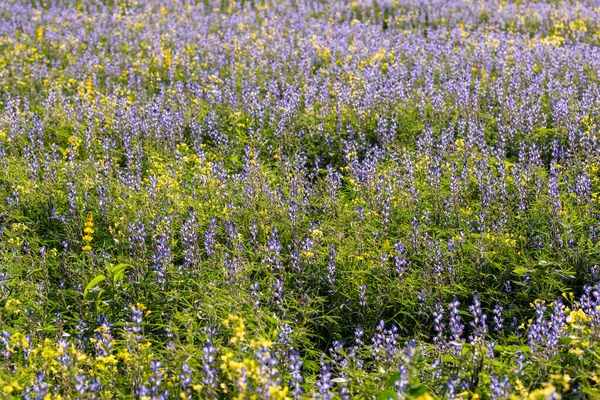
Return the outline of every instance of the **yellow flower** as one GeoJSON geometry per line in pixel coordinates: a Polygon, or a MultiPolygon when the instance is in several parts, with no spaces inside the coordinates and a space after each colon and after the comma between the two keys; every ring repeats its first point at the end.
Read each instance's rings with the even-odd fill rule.
{"type": "Polygon", "coordinates": [[[530,393],[528,398],[532,400],[542,399],[546,399],[551,397],[553,395],[558,395],[558,393],[556,393],[556,389],[552,383],[546,383],[543,388],[537,389],[533,391],[530,393]]]}
{"type": "Polygon", "coordinates": [[[434,400],[434,399],[429,393],[425,393],[416,398],[418,400],[434,400]]]}
{"type": "Polygon", "coordinates": [[[9,385],[5,385],[7,386],[4,386],[2,390],[3,390],[3,392],[8,394],[13,392],[14,389],[13,386],[9,385]]]}
{"type": "Polygon", "coordinates": [[[252,348],[254,348],[263,347],[268,349],[269,348],[272,346],[272,342],[268,340],[264,339],[260,339],[256,340],[252,340],[250,346],[252,348]]]}
{"type": "Polygon", "coordinates": [[[21,311],[19,306],[21,303],[19,300],[15,299],[8,299],[6,302],[4,307],[7,312],[14,314],[19,314],[21,311]]]}
{"type": "Polygon", "coordinates": [[[89,213],[84,224],[84,226],[89,227],[93,227],[94,225],[93,221],[93,217],[91,213],[89,213]]]}
{"type": "Polygon", "coordinates": [[[317,229],[316,229],[311,232],[311,235],[313,238],[314,239],[322,238],[323,236],[323,232],[321,230],[317,229]]]}
{"type": "Polygon", "coordinates": [[[244,321],[240,316],[229,315],[227,319],[223,320],[223,324],[227,327],[233,326],[233,332],[235,336],[230,339],[230,343],[235,344],[239,342],[244,341],[245,335],[245,328],[244,321]]]}
{"type": "Polygon", "coordinates": [[[274,386],[269,387],[269,394],[272,399],[280,399],[282,400],[287,399],[288,387],[282,387],[278,385],[274,385],[274,386]]]}
{"type": "Polygon", "coordinates": [[[583,350],[579,349],[581,348],[576,348],[574,349],[570,349],[569,352],[578,356],[581,356],[583,354],[583,350]]]}
{"type": "Polygon", "coordinates": [[[314,253],[310,251],[302,251],[301,255],[305,258],[308,259],[313,257],[314,255],[314,253]]]}
{"type": "Polygon", "coordinates": [[[567,374],[563,375],[558,374],[556,375],[551,375],[550,377],[554,382],[559,383],[560,383],[563,389],[563,391],[567,391],[571,388],[569,383],[571,379],[570,375],[567,374]]]}
{"type": "Polygon", "coordinates": [[[131,355],[130,354],[127,350],[128,349],[123,349],[125,350],[120,351],[117,355],[118,358],[124,360],[122,361],[127,362],[132,359],[131,355]]]}
{"type": "Polygon", "coordinates": [[[118,361],[115,356],[111,354],[112,355],[104,356],[100,356],[96,357],[96,360],[105,364],[117,364],[118,362],[118,361]]]}
{"type": "Polygon", "coordinates": [[[88,76],[85,83],[85,87],[88,95],[89,100],[93,99],[94,89],[92,76],[88,76]]]}
{"type": "Polygon", "coordinates": [[[85,227],[83,231],[85,234],[82,238],[82,239],[85,243],[85,244],[82,248],[83,251],[90,251],[93,249],[90,245],[91,241],[93,240],[93,236],[91,235],[95,232],[92,228],[94,225],[93,221],[93,217],[91,213],[89,213],[84,224],[85,227]]]}
{"type": "Polygon", "coordinates": [[[139,348],[142,350],[146,350],[150,348],[152,344],[151,342],[147,342],[145,343],[141,343],[139,344],[139,348]]]}

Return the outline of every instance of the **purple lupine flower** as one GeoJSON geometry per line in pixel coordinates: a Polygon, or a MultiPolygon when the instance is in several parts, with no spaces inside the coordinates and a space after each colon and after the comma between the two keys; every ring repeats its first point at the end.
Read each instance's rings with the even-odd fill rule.
{"type": "Polygon", "coordinates": [[[558,346],[558,341],[563,337],[564,333],[564,328],[566,324],[567,317],[565,312],[566,308],[561,298],[559,298],[553,302],[553,312],[550,318],[549,330],[547,339],[547,343],[550,348],[558,346]]]}
{"type": "Polygon", "coordinates": [[[269,396],[269,388],[280,384],[282,380],[279,376],[279,372],[278,368],[279,362],[273,355],[271,351],[264,346],[260,346],[258,350],[254,353],[261,370],[261,376],[265,378],[265,382],[263,382],[257,390],[258,395],[269,396]]]}
{"type": "Polygon", "coordinates": [[[468,307],[469,310],[473,319],[470,323],[470,325],[472,328],[472,332],[469,338],[472,344],[483,340],[484,340],[486,333],[487,335],[488,330],[486,322],[488,316],[482,311],[478,292],[473,297],[473,304],[468,307]]]}
{"type": "Polygon", "coordinates": [[[358,301],[359,306],[364,307],[366,307],[367,302],[368,298],[366,294],[367,287],[365,286],[367,285],[362,285],[360,286],[359,287],[359,303],[358,301]]]}
{"type": "Polygon", "coordinates": [[[591,200],[592,190],[592,184],[591,180],[585,171],[580,173],[575,180],[574,192],[576,196],[576,199],[579,204],[587,204],[591,200]]]}
{"type": "Polygon", "coordinates": [[[406,393],[409,387],[409,372],[408,367],[402,360],[398,368],[399,374],[399,379],[394,382],[394,387],[396,391],[396,395],[401,399],[406,397],[406,393]]]}
{"type": "Polygon", "coordinates": [[[70,343],[63,339],[59,339],[57,342],[57,348],[62,349],[56,359],[64,368],[70,368],[74,363],[74,358],[69,351],[70,343]]]}
{"type": "Polygon", "coordinates": [[[358,368],[363,368],[364,361],[361,356],[359,352],[364,345],[364,341],[362,339],[364,335],[364,330],[360,325],[355,328],[354,336],[353,345],[349,347],[348,358],[356,364],[358,368]]]}
{"type": "Polygon", "coordinates": [[[329,257],[328,268],[327,279],[331,289],[334,289],[335,279],[336,281],[335,273],[336,269],[335,262],[336,254],[335,249],[332,245],[329,250],[329,257]]]}
{"type": "Polygon", "coordinates": [[[385,329],[385,324],[383,320],[376,326],[376,331],[371,341],[372,342],[371,349],[373,356],[377,362],[384,364],[390,362],[394,362],[398,352],[398,341],[399,337],[398,333],[398,328],[396,325],[392,325],[390,329],[385,329]]]}
{"type": "Polygon", "coordinates": [[[126,331],[132,336],[130,336],[134,341],[138,341],[142,338],[141,331],[142,333],[143,314],[142,310],[137,307],[132,307],[131,312],[131,320],[130,325],[126,327],[126,331]]]}
{"type": "Polygon", "coordinates": [[[78,204],[77,195],[77,188],[75,183],[69,181],[69,182],[66,183],[67,189],[67,195],[69,203],[69,211],[71,215],[71,217],[75,217],[77,214],[78,209],[77,208],[78,204]]]}
{"type": "Polygon", "coordinates": [[[88,393],[93,395],[89,398],[95,398],[94,393],[98,393],[102,389],[102,385],[97,377],[92,378],[88,378],[88,376],[84,374],[80,374],[74,378],[75,382],[75,389],[79,394],[83,394],[88,393]]]}
{"type": "Polygon", "coordinates": [[[205,232],[204,248],[207,255],[210,256],[213,254],[216,242],[216,237],[217,221],[215,217],[211,217],[206,234],[205,232]]]}
{"type": "Polygon", "coordinates": [[[490,396],[492,400],[498,400],[507,399],[510,393],[511,387],[508,378],[505,374],[501,379],[496,373],[492,373],[490,380],[489,388],[490,392],[490,396]]]}
{"type": "Polygon", "coordinates": [[[188,270],[197,260],[198,225],[196,221],[197,214],[192,207],[189,207],[188,212],[189,212],[189,216],[182,225],[180,233],[181,241],[183,247],[184,263],[183,267],[188,270]]]}
{"type": "MultiPolygon", "coordinates": [[[[0,293],[3,297],[7,297],[10,292],[9,286],[10,282],[10,278],[6,270],[4,268],[0,274],[0,293]]],[[[2,235],[1,228],[0,229],[0,236],[2,235]]]]}
{"type": "Polygon", "coordinates": [[[187,363],[184,363],[181,368],[181,372],[179,376],[179,379],[181,383],[181,386],[182,390],[188,392],[188,396],[192,393],[189,391],[191,384],[192,386],[192,376],[193,372],[191,368],[189,367],[187,363]]]}
{"type": "Polygon", "coordinates": [[[216,350],[213,344],[213,339],[216,332],[214,328],[208,328],[206,331],[208,335],[208,340],[204,344],[202,349],[203,369],[204,374],[201,382],[207,387],[207,392],[209,396],[214,394],[217,387],[217,369],[215,368],[216,350]]]}
{"type": "Polygon", "coordinates": [[[1,355],[6,358],[10,358],[12,355],[10,343],[11,336],[10,333],[5,330],[3,330],[1,335],[0,336],[0,343],[1,341],[3,347],[1,355]]]}
{"type": "Polygon", "coordinates": [[[532,322],[529,328],[528,335],[529,345],[532,349],[536,349],[540,346],[544,346],[549,332],[548,331],[547,321],[545,319],[545,313],[547,308],[541,301],[535,302],[535,318],[532,322]]]}
{"type": "Polygon", "coordinates": [[[138,214],[136,220],[128,224],[129,232],[129,244],[130,248],[134,251],[136,255],[140,256],[144,254],[145,250],[146,236],[146,230],[143,222],[141,218],[141,214],[138,214]]]}
{"type": "Polygon", "coordinates": [[[407,252],[404,246],[400,240],[394,245],[394,249],[396,254],[394,257],[394,262],[395,270],[399,277],[403,277],[404,274],[409,266],[409,262],[407,260],[407,252]]]}
{"type": "Polygon", "coordinates": [[[171,249],[171,241],[172,235],[171,226],[172,216],[168,215],[162,217],[158,217],[154,223],[156,235],[154,240],[155,242],[155,250],[153,256],[152,255],[153,268],[156,273],[156,279],[157,283],[164,286],[167,282],[167,270],[171,263],[172,254],[171,249]]]}
{"type": "Polygon", "coordinates": [[[442,302],[438,299],[435,307],[433,312],[434,324],[434,328],[436,335],[432,341],[440,347],[444,347],[444,331],[446,326],[444,322],[444,308],[442,302]]]}
{"type": "Polygon", "coordinates": [[[36,381],[29,387],[25,387],[23,398],[29,400],[39,400],[43,399],[47,396],[49,387],[46,381],[46,377],[42,370],[36,372],[36,381]]]}
{"type": "Polygon", "coordinates": [[[84,335],[85,331],[87,328],[87,323],[81,319],[81,316],[78,320],[77,324],[75,326],[77,333],[76,338],[77,336],[78,349],[83,350],[85,347],[85,341],[87,340],[84,335]]]}
{"type": "Polygon", "coordinates": [[[452,377],[449,377],[446,383],[446,398],[449,399],[455,399],[456,397],[456,391],[457,387],[459,384],[459,380],[456,379],[452,377]]]}
{"type": "Polygon", "coordinates": [[[157,360],[150,360],[150,366],[152,369],[152,374],[149,380],[150,384],[152,385],[149,389],[149,393],[151,394],[153,399],[162,399],[166,400],[168,398],[168,394],[167,390],[161,390],[161,388],[165,374],[164,370],[162,367],[162,362],[157,360]]]}
{"type": "Polygon", "coordinates": [[[496,304],[493,310],[493,314],[494,330],[497,334],[501,334],[503,330],[504,326],[504,320],[502,316],[503,308],[499,303],[496,303],[496,304]]]}
{"type": "Polygon", "coordinates": [[[301,372],[303,362],[298,352],[291,348],[289,355],[289,361],[288,368],[290,372],[290,388],[292,389],[291,393],[294,399],[299,399],[304,392],[301,386],[304,379],[301,372]]]}
{"type": "Polygon", "coordinates": [[[276,278],[274,283],[273,286],[273,296],[275,300],[275,304],[279,306],[282,306],[284,301],[284,282],[276,278]]]}
{"type": "Polygon", "coordinates": [[[96,353],[98,356],[107,357],[112,350],[114,340],[111,332],[111,324],[107,318],[101,314],[98,317],[98,328],[96,328],[94,336],[95,342],[94,344],[96,353]]]}
{"type": "Polygon", "coordinates": [[[331,370],[332,368],[331,364],[321,361],[321,372],[315,385],[319,390],[318,392],[319,396],[317,397],[314,394],[313,397],[322,400],[331,400],[334,396],[331,390],[333,387],[333,382],[331,382],[332,376],[331,370]]]}
{"type": "Polygon", "coordinates": [[[75,389],[79,394],[83,394],[86,392],[87,388],[87,376],[83,374],[75,377],[74,379],[76,383],[75,385],[75,389]]]}
{"type": "MultiPolygon", "coordinates": [[[[600,281],[600,267],[597,265],[595,265],[590,268],[590,273],[592,282],[597,282],[599,279],[600,281]]],[[[0,289],[1,287],[1,283],[0,284],[0,289]]],[[[1,282],[1,278],[0,281],[1,282]]]]}
{"type": "Polygon", "coordinates": [[[258,282],[254,280],[254,283],[250,285],[251,295],[253,299],[253,303],[255,310],[260,306],[261,302],[260,298],[261,296],[260,286],[258,282]]]}
{"type": "Polygon", "coordinates": [[[462,341],[462,337],[464,330],[464,325],[461,319],[459,307],[460,307],[460,303],[456,297],[454,296],[452,301],[449,304],[449,325],[451,337],[453,342],[458,342],[462,341]]]}

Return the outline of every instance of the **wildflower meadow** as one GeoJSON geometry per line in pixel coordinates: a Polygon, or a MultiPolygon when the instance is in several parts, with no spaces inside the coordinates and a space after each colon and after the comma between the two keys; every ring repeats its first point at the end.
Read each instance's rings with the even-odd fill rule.
{"type": "Polygon", "coordinates": [[[376,399],[599,399],[600,390],[600,2],[590,0],[0,0],[0,399],[376,399]]]}

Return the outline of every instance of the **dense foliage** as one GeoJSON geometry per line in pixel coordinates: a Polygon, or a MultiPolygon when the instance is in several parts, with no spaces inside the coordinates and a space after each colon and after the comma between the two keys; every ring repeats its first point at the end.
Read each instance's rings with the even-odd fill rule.
{"type": "Polygon", "coordinates": [[[0,11],[0,396],[33,399],[70,398],[407,399],[600,398],[600,244],[600,146],[598,128],[600,113],[600,10],[594,1],[430,0],[290,1],[129,0],[3,0],[0,11]]]}

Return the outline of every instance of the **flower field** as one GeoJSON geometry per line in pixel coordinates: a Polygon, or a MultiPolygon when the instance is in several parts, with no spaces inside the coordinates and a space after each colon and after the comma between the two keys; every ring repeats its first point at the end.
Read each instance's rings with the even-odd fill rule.
{"type": "Polygon", "coordinates": [[[4,0],[0,2],[0,398],[49,399],[535,399],[600,399],[600,6],[596,0],[218,0],[4,0]]]}

